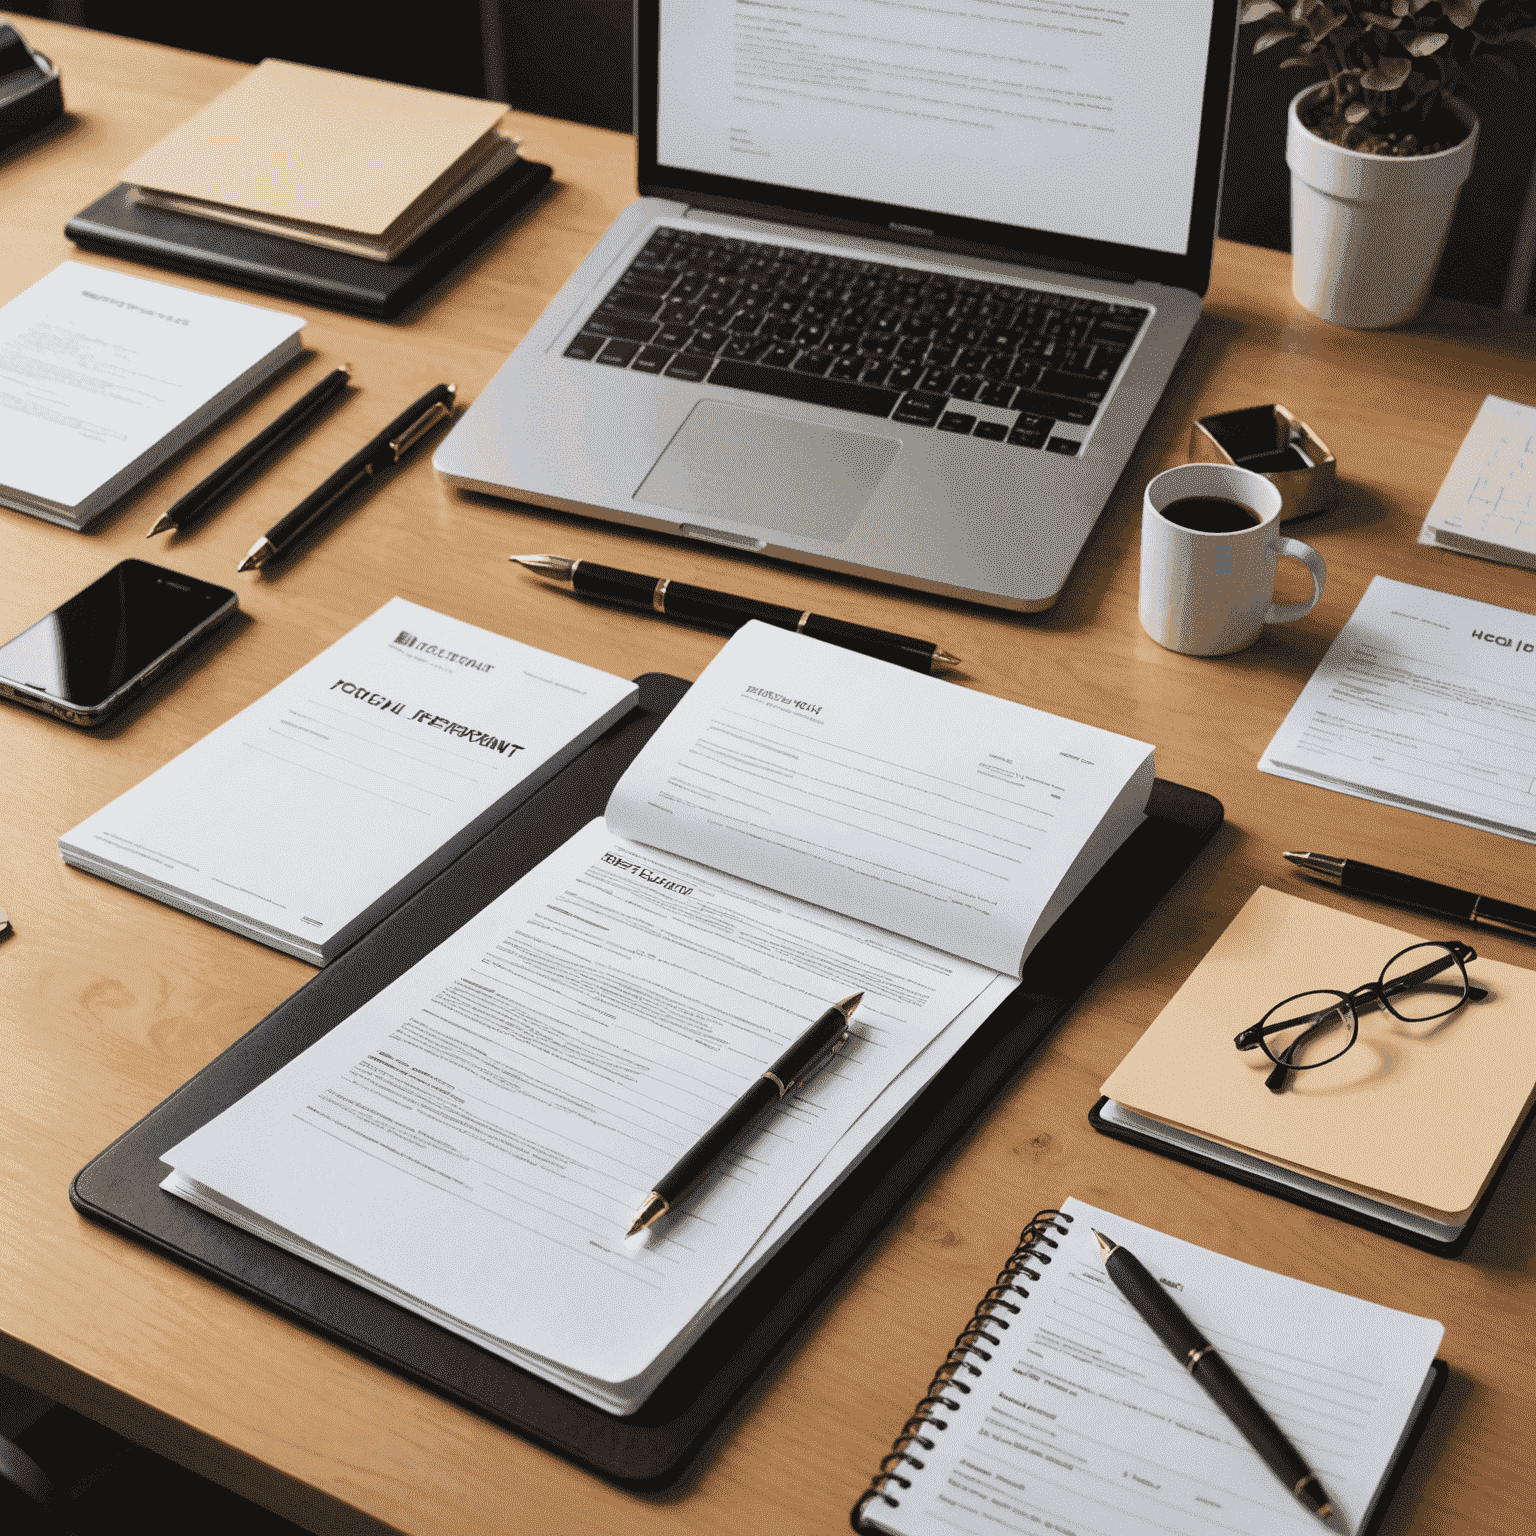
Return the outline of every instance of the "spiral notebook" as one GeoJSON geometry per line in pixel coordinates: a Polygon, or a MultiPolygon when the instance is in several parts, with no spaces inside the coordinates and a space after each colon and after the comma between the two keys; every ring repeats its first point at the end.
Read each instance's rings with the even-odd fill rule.
{"type": "Polygon", "coordinates": [[[1069,1198],[1061,1209],[1038,1212],[938,1371],[853,1513],[854,1530],[909,1536],[1051,1531],[1075,1535],[1164,1536],[1169,1532],[1302,1533],[1320,1528],[1122,1297],[1104,1272],[1091,1226],[1127,1248],[1166,1286],[1306,1458],[1333,1500],[1337,1529],[1360,1536],[1373,1530],[1448,1372],[1435,1358],[1443,1325],[1257,1268],[1069,1198]]]}

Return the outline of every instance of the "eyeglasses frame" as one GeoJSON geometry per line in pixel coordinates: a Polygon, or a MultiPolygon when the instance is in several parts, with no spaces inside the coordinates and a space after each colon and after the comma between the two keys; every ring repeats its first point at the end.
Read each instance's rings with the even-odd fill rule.
{"type": "MultiPolygon", "coordinates": [[[[1403,948],[1387,960],[1376,982],[1367,982],[1347,993],[1324,988],[1311,989],[1278,1002],[1261,1021],[1234,1036],[1234,1045],[1240,1052],[1260,1048],[1275,1065],[1264,1085],[1276,1094],[1283,1091],[1291,1074],[1331,1064],[1350,1050],[1358,1038],[1360,1010],[1380,1006],[1406,1024],[1447,1017],[1471,1001],[1483,1001],[1489,990],[1470,980],[1466,973],[1466,964],[1478,958],[1475,949],[1459,940],[1423,941],[1403,948]],[[1265,1037],[1319,1018],[1322,1010],[1297,1018],[1271,1023],[1264,1022],[1289,1003],[1321,992],[1338,998],[1350,1017],[1350,1038],[1346,1046],[1324,1062],[1298,1064],[1283,1061],[1269,1050],[1265,1037]],[[1413,1019],[1393,1008],[1389,997],[1440,974],[1453,963],[1462,975],[1463,995],[1455,1004],[1439,1013],[1413,1019]],[[1391,966],[1413,949],[1437,946],[1450,952],[1448,957],[1386,983],[1386,975],[1391,966]]],[[[1307,1030],[1286,1048],[1285,1055],[1295,1051],[1307,1039],[1307,1030]]]]}

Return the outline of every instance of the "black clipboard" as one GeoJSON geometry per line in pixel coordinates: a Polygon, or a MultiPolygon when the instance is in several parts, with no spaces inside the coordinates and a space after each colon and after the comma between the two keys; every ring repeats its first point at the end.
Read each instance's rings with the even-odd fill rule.
{"type": "Polygon", "coordinates": [[[1155,780],[1144,821],[1036,948],[1020,985],[684,1356],[635,1415],[616,1417],[389,1302],[240,1231],[159,1190],[168,1169],[158,1155],[221,1112],[383,989],[604,809],[616,781],[689,685],[662,673],[639,677],[639,706],[448,868],[86,1166],[70,1184],[75,1208],[631,1489],[656,1489],[675,1483],[715,1427],[1058,1020],[1180,878],[1222,822],[1221,802],[1202,792],[1155,780]]]}

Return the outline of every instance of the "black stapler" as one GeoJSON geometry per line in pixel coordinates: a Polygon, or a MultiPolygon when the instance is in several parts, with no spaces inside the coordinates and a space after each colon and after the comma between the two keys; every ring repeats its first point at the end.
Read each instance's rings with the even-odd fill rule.
{"type": "Polygon", "coordinates": [[[0,152],[55,122],[63,113],[62,85],[58,70],[45,55],[29,47],[19,32],[10,24],[0,24],[0,152]]]}

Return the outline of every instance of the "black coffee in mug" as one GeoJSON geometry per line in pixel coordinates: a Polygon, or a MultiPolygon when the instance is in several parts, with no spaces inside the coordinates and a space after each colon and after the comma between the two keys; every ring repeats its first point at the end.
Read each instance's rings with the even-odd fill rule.
{"type": "Polygon", "coordinates": [[[1213,496],[1190,496],[1173,501],[1161,510],[1160,515],[1169,522],[1192,531],[1207,533],[1228,533],[1250,529],[1261,522],[1260,516],[1250,508],[1230,499],[1213,496]]]}

